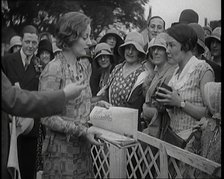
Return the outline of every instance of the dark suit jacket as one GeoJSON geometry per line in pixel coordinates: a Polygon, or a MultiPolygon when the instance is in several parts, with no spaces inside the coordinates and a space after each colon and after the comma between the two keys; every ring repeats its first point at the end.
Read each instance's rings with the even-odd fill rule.
{"type": "MultiPolygon", "coordinates": [[[[36,91],[38,90],[39,78],[40,72],[36,71],[34,64],[35,56],[33,56],[27,69],[26,71],[23,65],[21,56],[20,51],[17,52],[3,57],[2,62],[2,67],[3,71],[13,85],[17,82],[19,82],[21,88],[24,89],[31,91],[36,91]]],[[[32,179],[35,172],[35,166],[37,146],[37,141],[39,134],[40,124],[40,120],[35,120],[34,125],[31,131],[26,135],[20,135],[17,140],[19,165],[20,165],[21,177],[24,179],[32,179]]]]}
{"type": "Polygon", "coordinates": [[[1,178],[7,179],[9,176],[6,167],[7,167],[7,163],[9,148],[9,119],[7,113],[18,116],[27,117],[42,117],[55,114],[61,112],[65,103],[65,96],[62,90],[61,91],[43,92],[30,92],[25,90],[21,90],[13,86],[12,85],[3,72],[1,72],[2,76],[1,77],[2,100],[1,103],[2,107],[1,120],[1,172],[1,178]]]}
{"type": "Polygon", "coordinates": [[[21,88],[24,89],[31,91],[37,91],[38,89],[39,77],[40,73],[35,71],[34,64],[34,58],[36,58],[37,57],[33,56],[27,70],[25,72],[25,69],[23,65],[22,60],[20,53],[20,51],[18,51],[18,52],[4,56],[2,59],[2,69],[5,74],[11,82],[13,85],[17,82],[19,82],[21,88]]]}

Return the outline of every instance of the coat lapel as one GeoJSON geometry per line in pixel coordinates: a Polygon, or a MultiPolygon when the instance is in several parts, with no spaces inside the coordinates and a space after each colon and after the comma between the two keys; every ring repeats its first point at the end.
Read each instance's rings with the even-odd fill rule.
{"type": "Polygon", "coordinates": [[[24,76],[25,69],[23,65],[22,60],[20,53],[21,52],[16,52],[13,60],[14,64],[13,66],[14,70],[19,77],[19,79],[22,79],[24,76]]]}

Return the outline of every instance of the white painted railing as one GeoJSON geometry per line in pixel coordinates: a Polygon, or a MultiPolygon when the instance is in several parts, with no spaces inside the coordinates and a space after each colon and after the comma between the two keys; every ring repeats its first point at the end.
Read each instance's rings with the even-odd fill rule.
{"type": "Polygon", "coordinates": [[[91,152],[93,160],[94,174],[96,179],[101,178],[183,178],[179,165],[181,162],[189,165],[204,172],[209,174],[213,174],[215,170],[219,170],[216,177],[221,177],[221,165],[198,155],[194,154],[153,137],[140,132],[139,131],[137,135],[138,141],[135,145],[130,146],[126,148],[118,148],[106,142],[106,146],[102,147],[92,146],[91,152]]]}

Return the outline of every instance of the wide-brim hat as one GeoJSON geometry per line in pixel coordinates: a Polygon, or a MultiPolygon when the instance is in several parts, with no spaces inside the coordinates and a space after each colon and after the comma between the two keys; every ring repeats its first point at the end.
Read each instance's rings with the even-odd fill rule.
{"type": "Polygon", "coordinates": [[[39,58],[40,53],[44,50],[48,51],[51,55],[53,57],[54,56],[53,51],[52,44],[49,40],[45,39],[44,39],[40,41],[38,47],[37,55],[39,58]]]}
{"type": "Polygon", "coordinates": [[[203,29],[206,30],[208,30],[211,34],[212,32],[212,31],[211,27],[207,26],[204,26],[203,29]]]}
{"type": "Polygon", "coordinates": [[[10,40],[10,43],[9,50],[13,49],[11,48],[13,47],[19,45],[17,46],[22,46],[22,42],[21,37],[16,35],[17,36],[13,36],[10,40]]]}
{"type": "Polygon", "coordinates": [[[114,56],[113,55],[113,54],[111,50],[109,45],[106,43],[100,43],[96,45],[95,50],[94,60],[96,60],[99,56],[104,55],[114,56]]]}
{"type": "Polygon", "coordinates": [[[188,25],[193,28],[196,33],[198,38],[197,43],[203,50],[203,54],[206,50],[205,45],[205,37],[203,27],[201,26],[197,23],[192,23],[188,24],[188,25]]]}
{"type": "Polygon", "coordinates": [[[125,46],[130,45],[130,44],[134,45],[137,50],[144,56],[146,55],[146,53],[143,48],[144,48],[144,40],[142,34],[141,34],[138,32],[129,32],[126,37],[125,39],[125,43],[121,45],[120,46],[118,50],[119,54],[123,57],[124,57],[124,50],[125,46]]]}
{"type": "Polygon", "coordinates": [[[165,33],[161,33],[159,34],[149,42],[148,47],[148,53],[150,49],[150,48],[155,47],[155,46],[165,48],[163,49],[167,50],[167,46],[166,42],[167,34],[165,33]]]}
{"type": "Polygon", "coordinates": [[[221,42],[221,27],[216,27],[212,32],[212,34],[205,39],[205,40],[206,47],[207,45],[210,50],[210,46],[212,39],[215,39],[221,42]]]}
{"type": "Polygon", "coordinates": [[[119,34],[117,30],[115,29],[109,29],[104,36],[100,39],[99,43],[104,42],[106,42],[107,37],[110,36],[114,36],[116,38],[117,42],[118,45],[123,44],[124,40],[122,38],[119,34]]]}

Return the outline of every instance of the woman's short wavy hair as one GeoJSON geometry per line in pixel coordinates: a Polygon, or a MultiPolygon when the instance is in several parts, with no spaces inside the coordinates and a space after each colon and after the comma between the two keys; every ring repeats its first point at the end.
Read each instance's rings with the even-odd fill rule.
{"type": "Polygon", "coordinates": [[[85,14],[78,12],[67,12],[69,13],[65,13],[59,20],[56,29],[56,42],[58,47],[62,49],[64,49],[72,46],[74,42],[75,42],[79,39],[78,38],[82,36],[82,34],[86,29],[88,25],[91,21],[89,17],[88,18],[85,14]]]}

